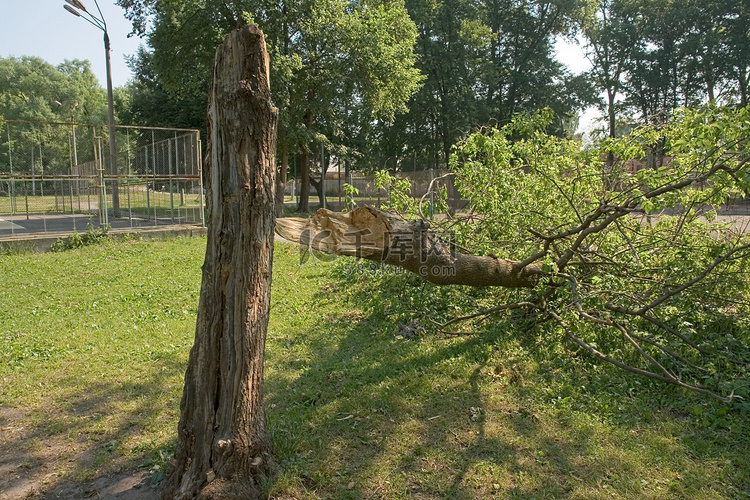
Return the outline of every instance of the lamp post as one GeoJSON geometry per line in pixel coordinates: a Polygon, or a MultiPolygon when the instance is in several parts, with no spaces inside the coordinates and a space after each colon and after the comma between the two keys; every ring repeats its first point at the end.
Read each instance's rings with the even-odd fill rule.
{"type": "MultiPolygon", "coordinates": [[[[106,23],[96,0],[94,0],[99,16],[99,18],[91,14],[80,0],[64,0],[67,4],[62,6],[70,13],[88,22],[97,28],[103,31],[106,61],[107,94],[108,98],[108,118],[110,161],[110,173],[112,176],[112,200],[113,216],[117,218],[121,216],[120,212],[119,201],[118,181],[117,177],[118,173],[116,155],[116,144],[112,81],[111,74],[110,43],[106,23]]],[[[102,207],[105,211],[107,207],[102,207]]]]}

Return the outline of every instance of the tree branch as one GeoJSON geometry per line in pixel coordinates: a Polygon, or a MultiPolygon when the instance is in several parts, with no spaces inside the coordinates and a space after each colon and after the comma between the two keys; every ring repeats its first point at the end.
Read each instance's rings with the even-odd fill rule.
{"type": "Polygon", "coordinates": [[[656,373],[629,365],[613,358],[601,352],[574,334],[570,328],[558,314],[553,311],[546,311],[561,327],[569,339],[593,356],[626,371],[674,385],[714,398],[726,403],[730,403],[735,399],[740,399],[740,396],[736,396],[733,392],[728,396],[722,396],[702,386],[689,384],[671,375],[660,375],[656,373]]]}
{"type": "Polygon", "coordinates": [[[436,235],[425,221],[407,221],[395,214],[367,206],[357,208],[347,214],[321,209],[311,219],[287,218],[277,220],[276,231],[281,237],[299,244],[302,248],[326,254],[355,256],[400,267],[416,274],[433,283],[440,285],[460,284],[478,287],[491,286],[532,288],[536,285],[541,274],[541,265],[537,263],[518,268],[517,262],[492,256],[477,256],[455,252],[451,245],[436,235]]]}
{"type": "Polygon", "coordinates": [[[715,258],[713,262],[693,279],[675,288],[669,292],[656,299],[649,304],[644,306],[636,312],[638,315],[642,315],[685,290],[706,278],[718,265],[731,259],[733,254],[739,251],[750,249],[750,244],[745,244],[734,248],[728,252],[715,258]]]}
{"type": "Polygon", "coordinates": [[[444,323],[438,327],[438,331],[444,331],[449,326],[456,323],[482,316],[485,317],[495,312],[517,309],[528,308],[532,308],[536,307],[536,304],[529,302],[517,302],[519,303],[505,304],[467,315],[456,317],[444,323]]]}

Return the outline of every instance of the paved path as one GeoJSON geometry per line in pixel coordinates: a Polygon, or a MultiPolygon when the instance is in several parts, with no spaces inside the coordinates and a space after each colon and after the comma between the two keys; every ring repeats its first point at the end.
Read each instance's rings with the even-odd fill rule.
{"type": "MultiPolygon", "coordinates": [[[[99,221],[98,217],[87,214],[55,213],[45,213],[43,214],[32,214],[27,218],[26,214],[6,215],[0,216],[0,238],[7,236],[14,236],[33,233],[64,233],[69,234],[75,231],[83,233],[91,226],[95,228],[99,228],[99,221]]],[[[191,222],[178,218],[158,218],[155,223],[154,219],[132,218],[125,217],[121,218],[109,218],[110,229],[121,229],[157,227],[167,225],[177,225],[188,224],[191,222]]]]}

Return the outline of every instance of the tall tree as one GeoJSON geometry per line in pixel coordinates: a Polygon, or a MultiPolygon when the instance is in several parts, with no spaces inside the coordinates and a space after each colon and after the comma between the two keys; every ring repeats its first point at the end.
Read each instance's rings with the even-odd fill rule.
{"type": "Polygon", "coordinates": [[[684,70],[687,86],[685,94],[697,94],[710,101],[719,100],[738,103],[742,105],[747,103],[747,81],[750,70],[750,57],[747,50],[747,41],[750,36],[750,22],[746,19],[750,12],[746,2],[733,2],[725,0],[681,0],[670,3],[670,23],[676,18],[683,21],[680,27],[684,34],[680,48],[680,55],[684,60],[684,70]]]}
{"type": "Polygon", "coordinates": [[[274,220],[274,192],[277,110],[271,104],[269,82],[268,58],[262,32],[253,26],[232,31],[217,50],[208,108],[207,182],[208,236],[194,346],[191,350],[185,381],[174,468],[167,481],[165,497],[170,499],[205,498],[209,499],[260,498],[262,478],[271,468],[270,438],[266,429],[263,405],[263,358],[269,311],[274,220]]]}
{"type": "Polygon", "coordinates": [[[206,121],[205,111],[206,101],[206,89],[201,86],[176,93],[170,93],[158,76],[154,67],[154,54],[141,46],[137,54],[129,62],[134,74],[134,78],[125,89],[131,101],[126,113],[121,114],[124,120],[133,125],[144,125],[166,127],[197,128],[205,131],[206,121]]]}
{"type": "MultiPolygon", "coordinates": [[[[582,18],[582,32],[585,38],[587,56],[592,64],[591,76],[597,87],[606,93],[606,110],[608,133],[610,138],[616,137],[617,101],[622,89],[624,73],[636,47],[640,40],[637,37],[633,20],[622,6],[622,0],[600,0],[594,11],[582,18]]],[[[615,158],[610,154],[608,158],[608,164],[612,164],[615,158]]]]}
{"type": "Polygon", "coordinates": [[[409,0],[406,5],[418,28],[418,65],[427,78],[423,87],[410,101],[408,114],[397,118],[394,124],[384,127],[382,148],[389,156],[410,158],[412,154],[431,158],[431,165],[446,167],[452,146],[461,138],[479,127],[505,123],[517,112],[552,107],[559,116],[570,115],[595,100],[595,93],[583,78],[571,76],[554,58],[552,44],[556,36],[568,34],[573,27],[572,20],[579,16],[586,3],[576,0],[567,2],[504,0],[433,2],[426,0],[409,0]]]}
{"type": "MultiPolygon", "coordinates": [[[[610,18],[624,20],[631,49],[623,76],[622,90],[625,96],[625,104],[646,122],[665,122],[678,106],[694,106],[708,101],[719,100],[728,103],[735,102],[741,104],[746,101],[746,84],[750,69],[750,61],[746,48],[750,25],[741,14],[747,7],[742,3],[719,0],[674,0],[667,2],[652,2],[645,0],[610,0],[599,5],[609,4],[610,18]]],[[[605,61],[598,61],[597,71],[603,71],[605,61]]]]}
{"type": "Polygon", "coordinates": [[[686,37],[687,13],[674,5],[682,1],[657,4],[641,0],[626,3],[629,15],[638,32],[639,40],[634,49],[634,53],[628,64],[626,81],[627,89],[626,101],[630,107],[640,113],[641,119],[648,123],[665,123],[674,109],[681,105],[693,104],[697,102],[696,90],[688,82],[688,76],[685,70],[687,61],[681,49],[686,37]]]}
{"type": "Polygon", "coordinates": [[[120,0],[137,29],[145,34],[148,18],[152,21],[148,34],[149,45],[153,48],[153,68],[167,92],[193,94],[194,90],[205,86],[213,48],[223,34],[234,28],[239,20],[254,20],[266,32],[271,59],[273,95],[280,112],[279,141],[282,159],[298,152],[301,180],[300,210],[307,210],[310,183],[310,156],[322,143],[351,147],[353,109],[359,110],[357,115],[369,121],[377,117],[390,119],[398,112],[405,110],[405,103],[419,85],[419,73],[414,67],[413,47],[416,32],[400,0],[380,0],[351,2],[342,0],[307,0],[300,2],[235,1],[205,0],[198,2],[159,0],[120,0]]]}
{"type": "Polygon", "coordinates": [[[352,4],[335,0],[323,2],[313,2],[310,9],[300,18],[288,23],[288,38],[277,44],[289,50],[286,57],[277,59],[279,71],[289,75],[282,83],[288,99],[283,123],[289,124],[280,131],[281,149],[301,152],[299,166],[301,178],[300,211],[307,211],[310,177],[310,155],[318,151],[313,144],[339,149],[345,154],[357,145],[355,138],[362,122],[370,122],[374,119],[392,119],[397,112],[405,111],[405,103],[419,85],[420,77],[413,65],[415,57],[413,51],[415,30],[402,5],[396,2],[369,5],[365,2],[352,4]]]}
{"type": "Polygon", "coordinates": [[[562,2],[538,0],[530,1],[495,0],[486,2],[487,16],[487,26],[491,29],[490,64],[484,83],[486,91],[486,101],[492,117],[497,117],[499,122],[506,123],[519,111],[531,112],[547,106],[561,116],[574,110],[575,100],[568,100],[570,88],[565,85],[567,76],[562,65],[553,59],[552,44],[556,36],[568,34],[573,28],[575,20],[587,5],[584,1],[572,1],[562,2]]]}
{"type": "Polygon", "coordinates": [[[747,2],[736,2],[729,0],[714,0],[718,7],[719,15],[720,51],[726,58],[728,72],[727,77],[737,85],[734,90],[736,102],[741,106],[747,106],[750,102],[748,94],[750,90],[750,52],[748,48],[748,41],[750,37],[750,7],[747,2]]]}
{"type": "MultiPolygon", "coordinates": [[[[26,120],[40,122],[77,122],[101,124],[106,123],[106,97],[91,69],[89,61],[67,60],[56,67],[36,57],[0,58],[0,116],[7,120],[26,120]]],[[[0,150],[0,158],[6,158],[0,164],[10,166],[8,159],[9,151],[29,151],[33,148],[37,151],[32,171],[52,173],[66,172],[70,164],[67,135],[69,130],[63,127],[53,127],[40,123],[29,127],[18,135],[14,143],[7,145],[7,134],[0,136],[3,146],[0,150]],[[41,146],[43,153],[38,152],[41,146]]],[[[91,139],[82,137],[79,146],[91,139]]]]}
{"type": "Polygon", "coordinates": [[[106,122],[106,97],[95,76],[88,61],[68,60],[56,67],[37,57],[28,57],[14,58],[0,58],[0,95],[9,96],[0,103],[2,113],[6,119],[47,121],[70,121],[72,117],[81,122],[102,123],[106,122]]]}

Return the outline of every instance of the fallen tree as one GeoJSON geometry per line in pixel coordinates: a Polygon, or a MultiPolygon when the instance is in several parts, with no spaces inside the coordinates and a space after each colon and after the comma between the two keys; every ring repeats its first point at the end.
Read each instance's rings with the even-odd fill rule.
{"type": "Polygon", "coordinates": [[[498,286],[514,288],[521,287],[532,287],[537,283],[542,266],[538,263],[525,263],[500,258],[494,255],[478,256],[461,253],[452,248],[451,243],[429,230],[429,223],[423,220],[407,221],[396,214],[366,206],[356,208],[348,213],[338,213],[322,208],[311,219],[287,218],[277,220],[276,232],[285,239],[299,244],[303,250],[335,255],[354,256],[400,267],[414,273],[431,282],[440,285],[498,286]]]}
{"type": "MultiPolygon", "coordinates": [[[[275,223],[274,191],[277,112],[270,100],[268,56],[262,32],[253,26],[232,31],[217,50],[208,106],[207,191],[208,235],[194,345],[188,361],[174,461],[163,491],[166,498],[259,498],[273,462],[263,407],[263,358],[269,310],[274,226],[281,235],[300,243],[303,252],[356,256],[407,269],[438,285],[468,285],[499,290],[495,306],[446,321],[441,327],[487,318],[496,313],[521,310],[528,328],[512,330],[527,335],[531,328],[542,328],[550,340],[561,334],[571,346],[625,370],[729,402],[750,395],[750,300],[750,242],[745,235],[699,219],[703,206],[719,203],[731,191],[750,187],[746,146],[750,140],[750,109],[685,111],[671,131],[645,130],[627,140],[608,145],[616,158],[634,158],[657,139],[670,145],[676,161],[669,169],[627,170],[602,169],[601,162],[574,143],[545,135],[536,121],[520,119],[499,131],[471,136],[455,153],[452,166],[459,189],[471,201],[467,212],[428,222],[422,215],[411,222],[396,213],[364,207],[345,214],[321,211],[311,219],[288,219],[275,223]],[[667,207],[675,212],[652,220],[649,214],[667,207]],[[525,299],[512,301],[506,290],[523,291],[525,299]]],[[[415,216],[426,212],[402,193],[402,212],[415,216]]]]}
{"type": "Polygon", "coordinates": [[[746,146],[750,139],[749,110],[711,108],[680,112],[669,129],[644,128],[624,139],[607,143],[605,149],[621,160],[612,167],[603,169],[601,151],[587,152],[576,143],[546,135],[540,130],[545,116],[520,119],[506,128],[470,137],[456,152],[452,164],[456,182],[470,202],[466,212],[429,221],[424,219],[423,199],[418,201],[397,191],[399,183],[393,182],[391,211],[360,206],[347,214],[321,210],[310,219],[279,219],[275,231],[285,238],[298,243],[303,253],[355,256],[408,270],[435,284],[497,287],[497,305],[443,321],[440,330],[499,317],[511,310],[523,310],[523,320],[553,337],[561,336],[569,347],[629,372],[688,389],[727,402],[750,396],[748,313],[750,309],[750,239],[742,228],[716,220],[715,209],[732,193],[748,192],[750,176],[746,146]],[[659,168],[628,169],[628,160],[646,156],[651,143],[668,144],[673,163],[659,168]],[[504,289],[529,289],[522,301],[504,289]]]}

